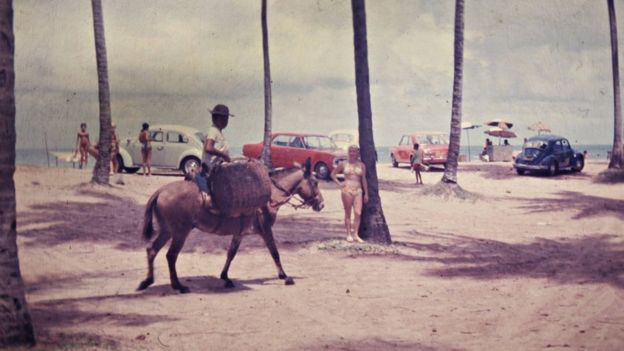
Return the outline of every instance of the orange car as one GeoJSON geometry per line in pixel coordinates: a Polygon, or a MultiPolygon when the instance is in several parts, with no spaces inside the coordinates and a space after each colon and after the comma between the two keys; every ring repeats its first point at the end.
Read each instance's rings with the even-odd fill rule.
{"type": "MultiPolygon", "coordinates": [[[[347,159],[346,153],[338,149],[334,143],[328,136],[320,134],[280,132],[272,133],[271,146],[271,150],[272,162],[274,167],[287,167],[292,166],[294,162],[303,164],[308,157],[311,158],[313,169],[316,173],[316,176],[321,179],[328,179],[331,173],[338,163],[347,159]]],[[[249,158],[259,158],[263,148],[262,142],[255,144],[247,144],[243,146],[243,155],[249,158]]]]}
{"type": "Polygon", "coordinates": [[[428,166],[433,165],[446,165],[448,154],[448,147],[449,141],[447,134],[440,132],[417,132],[410,135],[403,135],[398,144],[390,149],[390,155],[393,167],[398,167],[399,163],[411,163],[413,155],[413,147],[415,143],[418,143],[424,154],[424,158],[423,163],[428,166]]]}

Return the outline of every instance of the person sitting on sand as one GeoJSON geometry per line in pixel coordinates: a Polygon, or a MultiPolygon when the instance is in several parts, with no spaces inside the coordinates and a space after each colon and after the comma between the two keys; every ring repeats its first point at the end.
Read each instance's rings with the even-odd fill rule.
{"type": "Polygon", "coordinates": [[[141,150],[142,157],[143,175],[146,176],[151,176],[151,158],[152,154],[151,137],[149,131],[149,123],[143,123],[142,128],[139,134],[138,138],[142,145],[141,150]]]}
{"type": "Polygon", "coordinates": [[[424,152],[423,150],[419,148],[419,144],[415,142],[414,146],[414,150],[412,160],[412,169],[414,170],[416,179],[416,184],[423,184],[422,180],[421,171],[423,167],[424,152]]]}
{"type": "Polygon", "coordinates": [[[223,162],[230,162],[229,151],[227,142],[222,132],[227,126],[229,122],[229,117],[234,115],[229,113],[229,109],[226,105],[218,104],[210,111],[212,118],[212,125],[208,131],[204,145],[201,169],[199,173],[195,176],[195,180],[204,196],[210,194],[210,185],[209,180],[210,172],[218,165],[223,162]]]}
{"type": "Polygon", "coordinates": [[[485,161],[487,161],[485,157],[486,156],[488,155],[488,151],[489,149],[493,144],[489,138],[486,138],[485,146],[484,147],[480,155],[479,156],[480,160],[485,161]]]}
{"type": "Polygon", "coordinates": [[[342,201],[345,213],[344,223],[348,234],[346,239],[349,243],[354,241],[363,242],[358,233],[360,222],[363,203],[367,203],[368,201],[366,170],[365,166],[359,159],[359,149],[355,144],[348,147],[348,160],[339,164],[331,173],[331,177],[334,182],[342,187],[341,194],[342,201]],[[342,183],[338,181],[337,176],[340,172],[344,174],[344,180],[342,183]],[[351,215],[352,209],[354,217],[352,224],[351,220],[351,215]]]}
{"type": "Polygon", "coordinates": [[[83,122],[80,125],[80,129],[77,134],[75,153],[74,156],[76,156],[80,151],[80,159],[79,168],[81,169],[87,166],[88,160],[88,155],[91,145],[89,138],[89,134],[87,130],[87,124],[83,122]]]}

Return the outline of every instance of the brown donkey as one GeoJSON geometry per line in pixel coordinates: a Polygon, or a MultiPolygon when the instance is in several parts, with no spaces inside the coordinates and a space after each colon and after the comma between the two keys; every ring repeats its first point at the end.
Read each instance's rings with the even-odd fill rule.
{"type": "Polygon", "coordinates": [[[172,288],[184,293],[190,292],[189,288],[180,283],[176,270],[176,260],[190,231],[195,228],[207,233],[218,235],[233,235],[227,255],[227,259],[220,276],[225,282],[226,288],[235,286],[228,277],[228,269],[237,252],[243,236],[247,234],[256,233],[262,237],[273,259],[278,271],[278,277],[285,280],[286,285],[294,284],[294,280],[286,275],[281,265],[279,254],[273,238],[272,226],[275,222],[278,209],[295,196],[299,196],[302,202],[300,206],[310,206],[316,211],[323,209],[323,199],[316,180],[311,177],[310,163],[306,162],[305,169],[299,166],[274,172],[270,175],[272,182],[271,199],[267,205],[257,210],[255,214],[238,218],[233,218],[216,215],[209,211],[204,205],[202,196],[196,184],[189,181],[178,181],[163,186],[152,195],[147,204],[144,221],[143,235],[146,240],[150,240],[154,234],[153,217],[158,221],[158,236],[147,249],[148,271],[147,278],[140,283],[138,290],[145,289],[154,283],[154,260],[160,249],[171,239],[172,242],[166,255],[168,264],[172,288]]]}

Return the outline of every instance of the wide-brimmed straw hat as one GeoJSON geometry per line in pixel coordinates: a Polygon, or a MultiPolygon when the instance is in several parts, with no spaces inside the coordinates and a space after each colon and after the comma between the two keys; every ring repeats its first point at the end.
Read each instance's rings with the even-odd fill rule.
{"type": "Polygon", "coordinates": [[[229,113],[229,109],[226,105],[220,104],[216,104],[213,109],[209,109],[209,110],[213,116],[217,115],[218,116],[225,116],[234,117],[234,115],[229,113]]]}

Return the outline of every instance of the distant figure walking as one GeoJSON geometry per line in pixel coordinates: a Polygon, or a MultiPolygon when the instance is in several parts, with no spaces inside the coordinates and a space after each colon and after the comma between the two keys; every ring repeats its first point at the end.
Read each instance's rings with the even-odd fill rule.
{"type": "Polygon", "coordinates": [[[423,184],[422,180],[421,171],[422,167],[423,169],[423,164],[424,154],[423,150],[419,148],[419,144],[415,142],[414,146],[414,150],[412,160],[412,169],[414,170],[416,179],[416,184],[423,184]]]}
{"type": "Polygon", "coordinates": [[[89,137],[89,134],[87,130],[87,124],[83,122],[80,125],[80,129],[77,134],[76,144],[75,151],[75,157],[80,151],[80,159],[79,168],[81,169],[87,166],[88,160],[88,156],[91,145],[89,137]]]}
{"type": "Polygon", "coordinates": [[[142,145],[141,149],[142,157],[143,175],[147,176],[151,175],[151,158],[152,154],[151,137],[149,131],[149,123],[143,123],[142,128],[139,134],[139,140],[142,145]]]}
{"type": "Polygon", "coordinates": [[[348,147],[348,160],[339,164],[331,173],[331,177],[334,182],[342,187],[341,194],[342,201],[345,213],[344,223],[347,231],[347,241],[351,242],[355,241],[359,242],[363,242],[358,233],[361,217],[363,203],[367,203],[368,201],[366,170],[365,166],[359,159],[359,149],[355,144],[348,147]],[[338,181],[337,175],[341,173],[345,175],[342,183],[338,181]],[[353,212],[353,222],[351,222],[351,212],[353,212]]]}

